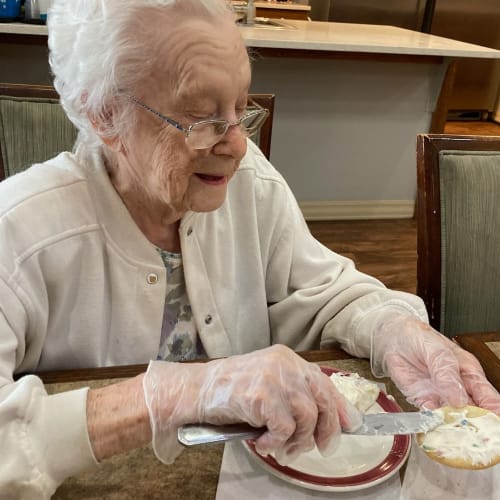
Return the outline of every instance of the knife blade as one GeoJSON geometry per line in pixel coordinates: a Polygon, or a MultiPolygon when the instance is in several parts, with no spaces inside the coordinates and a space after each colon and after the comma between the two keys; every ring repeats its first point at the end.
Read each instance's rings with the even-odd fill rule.
{"type": "Polygon", "coordinates": [[[402,435],[428,432],[444,422],[440,415],[428,410],[424,410],[419,412],[406,412],[384,413],[379,413],[364,415],[362,425],[353,431],[343,431],[344,434],[358,435],[402,435]]]}
{"type": "MultiPolygon", "coordinates": [[[[442,418],[431,411],[425,410],[417,412],[379,413],[363,415],[363,422],[361,426],[353,431],[341,431],[347,435],[360,435],[371,436],[411,434],[430,431],[442,423],[442,418]]],[[[222,425],[200,424],[189,424],[178,428],[178,441],[185,446],[191,446],[235,440],[243,440],[256,438],[266,431],[265,427],[255,428],[246,423],[222,425]]]]}

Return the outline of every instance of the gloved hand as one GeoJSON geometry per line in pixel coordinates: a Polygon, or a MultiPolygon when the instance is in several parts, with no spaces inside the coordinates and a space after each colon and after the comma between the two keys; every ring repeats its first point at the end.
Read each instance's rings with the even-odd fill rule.
{"type": "Polygon", "coordinates": [[[256,450],[264,455],[274,452],[277,460],[284,464],[299,454],[313,448],[315,442],[321,454],[330,455],[336,448],[341,429],[353,430],[361,424],[361,415],[336,389],[334,385],[318,366],[307,362],[286,347],[277,345],[259,351],[199,364],[184,364],[155,361],[151,362],[144,377],[143,385],[146,404],[149,412],[153,437],[153,446],[156,456],[165,463],[172,463],[182,448],[178,445],[176,437],[178,426],[189,423],[226,424],[244,422],[256,427],[266,426],[268,430],[256,440],[256,450]]]}
{"type": "Polygon", "coordinates": [[[487,380],[480,364],[476,358],[427,324],[414,317],[391,311],[377,318],[372,336],[371,355],[372,372],[377,376],[389,375],[409,402],[417,406],[432,409],[445,405],[460,406],[471,404],[493,411],[500,415],[500,394],[487,380]]]}

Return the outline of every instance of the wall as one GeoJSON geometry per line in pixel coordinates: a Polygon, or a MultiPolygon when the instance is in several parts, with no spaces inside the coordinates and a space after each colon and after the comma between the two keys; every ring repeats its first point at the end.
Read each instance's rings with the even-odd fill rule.
{"type": "Polygon", "coordinates": [[[48,50],[46,46],[31,44],[22,44],[1,42],[0,45],[0,81],[3,83],[22,83],[45,84],[50,84],[52,80],[48,63],[48,50]]]}
{"type": "Polygon", "coordinates": [[[345,218],[412,217],[416,188],[416,173],[415,150],[416,135],[428,131],[432,115],[446,65],[407,62],[356,60],[330,60],[291,58],[266,58],[254,60],[252,92],[276,93],[275,114],[271,152],[271,161],[284,175],[298,199],[308,209],[310,218],[345,218]]]}
{"type": "Polygon", "coordinates": [[[52,82],[48,60],[48,54],[47,47],[40,45],[10,43],[2,42],[0,45],[0,81],[3,83],[31,83],[48,84],[52,82]]]}

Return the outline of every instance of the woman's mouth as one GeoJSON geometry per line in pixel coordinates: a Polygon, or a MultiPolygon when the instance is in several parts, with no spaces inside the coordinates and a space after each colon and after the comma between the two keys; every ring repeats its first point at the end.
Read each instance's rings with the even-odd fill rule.
{"type": "Polygon", "coordinates": [[[212,175],[197,173],[195,174],[203,183],[211,185],[221,185],[226,183],[228,178],[224,175],[212,175]]]}

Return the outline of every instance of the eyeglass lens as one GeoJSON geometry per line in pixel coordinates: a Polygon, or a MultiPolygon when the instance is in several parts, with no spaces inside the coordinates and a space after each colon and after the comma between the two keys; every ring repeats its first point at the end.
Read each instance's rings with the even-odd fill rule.
{"type": "MultiPolygon", "coordinates": [[[[211,147],[221,139],[227,131],[230,125],[234,125],[222,120],[195,124],[191,129],[189,134],[186,139],[186,143],[193,149],[203,149],[211,147]]],[[[240,130],[247,136],[253,134],[268,116],[267,110],[257,109],[259,110],[250,110],[242,119],[239,123],[240,130]]]]}

